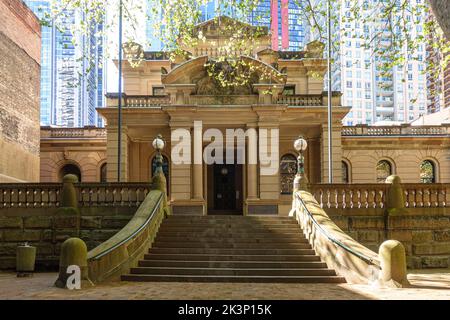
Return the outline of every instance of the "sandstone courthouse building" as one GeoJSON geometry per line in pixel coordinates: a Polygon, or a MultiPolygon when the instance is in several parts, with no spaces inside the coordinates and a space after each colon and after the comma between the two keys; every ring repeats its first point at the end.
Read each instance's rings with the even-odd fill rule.
{"type": "MultiPolygon", "coordinates": [[[[174,212],[188,212],[202,214],[218,209],[217,193],[234,202],[232,206],[237,212],[266,212],[287,214],[297,153],[293,148],[293,141],[301,134],[308,142],[305,158],[306,175],[311,183],[328,183],[327,95],[323,91],[323,77],[326,71],[326,62],[322,57],[322,44],[313,42],[302,52],[275,52],[270,49],[270,38],[266,35],[255,45],[251,56],[240,56],[259,72],[248,86],[229,92],[217,87],[207,73],[205,65],[217,56],[217,20],[210,20],[198,26],[208,40],[192,48],[185,48],[186,54],[172,63],[164,52],[146,52],[144,60],[136,68],[124,61],[124,85],[121,169],[121,180],[130,182],[149,181],[152,174],[152,162],[156,152],[150,145],[157,134],[162,134],[167,143],[164,151],[165,169],[169,182],[169,196],[174,212]],[[279,158],[280,170],[271,176],[262,175],[260,166],[248,163],[226,166],[230,176],[226,186],[219,185],[221,165],[193,164],[174,164],[171,160],[171,131],[184,128],[191,133],[192,159],[203,154],[204,148],[211,142],[194,133],[194,121],[202,121],[203,133],[209,128],[217,128],[225,134],[226,129],[255,129],[257,135],[263,129],[279,129],[278,148],[274,150],[279,158]],[[193,148],[197,142],[202,148],[193,148]]],[[[435,182],[440,183],[450,182],[450,123],[434,126],[409,126],[370,127],[363,125],[343,128],[341,121],[350,108],[340,104],[340,94],[335,92],[332,99],[333,109],[332,154],[334,183],[381,183],[391,174],[397,174],[407,183],[435,182]]],[[[75,172],[84,182],[117,181],[117,96],[109,94],[106,108],[97,109],[107,122],[106,129],[87,128],[71,129],[41,128],[41,182],[58,182],[66,172],[75,172]]],[[[259,140],[245,139],[246,159],[258,156],[259,140]]]]}
{"type": "MultiPolygon", "coordinates": [[[[0,184],[0,268],[14,267],[17,242],[28,241],[37,246],[39,265],[58,265],[62,242],[71,237],[78,237],[85,241],[89,250],[89,265],[93,277],[101,278],[116,269],[117,256],[126,253],[121,265],[137,265],[137,260],[150,246],[161,223],[176,229],[188,221],[200,221],[198,225],[228,223],[230,217],[208,217],[213,214],[244,215],[235,225],[247,218],[261,230],[273,224],[283,230],[286,221],[298,236],[311,237],[281,249],[268,238],[239,251],[241,256],[271,247],[278,252],[296,252],[306,249],[310,258],[321,260],[347,278],[347,271],[355,271],[365,282],[379,256],[375,252],[385,239],[394,239],[404,242],[409,267],[435,267],[446,268],[450,266],[450,222],[447,211],[450,204],[450,124],[431,125],[365,126],[342,127],[342,120],[351,108],[341,105],[340,93],[334,92],[331,100],[333,107],[331,140],[333,184],[329,184],[327,98],[323,85],[326,66],[321,42],[311,42],[300,52],[276,52],[271,50],[267,30],[253,45],[251,54],[236,54],[252,72],[246,85],[229,88],[219,86],[206,67],[219,56],[217,43],[225,40],[216,18],[196,26],[206,38],[196,46],[183,46],[184,52],[171,61],[165,52],[147,52],[136,68],[124,61],[124,93],[122,101],[121,155],[118,159],[118,95],[107,94],[107,106],[97,109],[106,122],[106,128],[61,128],[41,127],[39,148],[39,93],[39,28],[36,20],[22,4],[14,7],[23,10],[11,13],[11,0],[0,0],[10,14],[4,19],[15,19],[16,28],[3,30],[0,34],[1,55],[0,146],[0,182],[41,182],[22,184],[0,184]],[[305,223],[302,236],[295,219],[284,217],[293,213],[301,215],[299,202],[293,202],[293,182],[297,169],[297,152],[292,143],[302,135],[308,144],[305,153],[305,172],[313,198],[303,192],[303,200],[317,216],[328,219],[322,226],[348,245],[370,258],[371,266],[330,243],[305,223]],[[240,141],[245,157],[243,163],[207,163],[200,161],[213,140],[206,133],[211,130],[225,137],[228,129],[250,132],[246,138],[224,146],[223,153],[237,155],[240,141]],[[74,185],[78,217],[59,215],[63,177],[72,173],[82,182],[74,185]],[[155,176],[157,152],[151,144],[159,133],[165,139],[162,168],[167,179],[167,204],[160,190],[150,190],[150,179],[155,176]],[[387,195],[393,190],[385,182],[390,175],[398,175],[404,184],[395,191],[406,198],[400,200],[400,210],[393,211],[387,195]],[[171,152],[182,141],[172,132],[185,132],[189,137],[183,154],[190,160],[180,164],[171,152]],[[261,156],[265,141],[269,141],[270,156],[276,158],[277,170],[266,175],[268,164],[261,156]],[[140,229],[134,223],[152,212],[159,217],[140,229]],[[343,257],[353,265],[345,271],[336,260],[343,257]],[[138,236],[127,234],[129,223],[143,232],[138,236]],[[166,217],[166,204],[173,216],[166,217]],[[196,215],[201,217],[179,217],[182,215],[196,215]],[[118,183],[118,160],[121,169],[118,183]]],[[[202,240],[203,248],[154,248],[160,252],[208,252],[210,245],[226,246],[228,239],[219,244],[202,240]]],[[[236,23],[228,18],[220,17],[221,24],[236,23]]],[[[139,46],[130,46],[131,55],[139,53],[139,46]]],[[[221,64],[221,70],[229,70],[229,65],[221,64]]],[[[246,228],[244,236],[254,236],[246,228]]],[[[281,230],[278,239],[286,236],[281,230]]],[[[333,274],[333,270],[318,271],[333,274]]]]}

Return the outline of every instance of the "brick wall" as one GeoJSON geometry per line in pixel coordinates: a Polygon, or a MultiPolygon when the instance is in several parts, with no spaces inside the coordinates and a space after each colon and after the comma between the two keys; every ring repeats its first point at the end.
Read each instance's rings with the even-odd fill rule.
{"type": "MultiPolygon", "coordinates": [[[[0,210],[0,269],[15,269],[16,249],[19,244],[27,241],[30,245],[37,246],[37,254],[36,269],[40,270],[57,268],[59,263],[60,245],[70,237],[78,236],[76,227],[78,222],[74,216],[55,215],[55,209],[19,208],[10,208],[0,210]]],[[[80,238],[86,242],[89,251],[108,239],[125,226],[132,217],[137,209],[136,207],[81,207],[80,238]]]]}
{"type": "Polygon", "coordinates": [[[450,268],[450,211],[446,208],[415,208],[409,209],[406,213],[395,216],[385,216],[383,209],[327,209],[326,211],[337,225],[356,240],[374,251],[378,252],[379,245],[384,241],[388,239],[394,239],[403,243],[406,249],[408,268],[450,268]]]}
{"type": "Polygon", "coordinates": [[[39,140],[40,130],[39,126],[40,90],[40,27],[37,19],[33,14],[20,0],[0,0],[0,152],[0,182],[31,181],[39,181],[39,140]]]}
{"type": "Polygon", "coordinates": [[[0,0],[0,31],[20,48],[24,50],[26,54],[40,64],[41,46],[41,27],[38,19],[30,9],[20,0],[0,0]]]}

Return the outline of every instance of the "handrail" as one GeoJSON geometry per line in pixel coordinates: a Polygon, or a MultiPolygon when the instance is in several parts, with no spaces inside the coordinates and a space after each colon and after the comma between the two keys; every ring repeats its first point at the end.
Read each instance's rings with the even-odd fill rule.
{"type": "Polygon", "coordinates": [[[329,240],[338,246],[342,248],[348,252],[356,256],[369,264],[373,265],[381,269],[381,268],[373,259],[355,251],[350,248],[344,244],[340,241],[329,235],[327,231],[322,228],[322,227],[316,220],[308,209],[307,207],[301,198],[298,194],[299,193],[295,193],[296,198],[299,200],[311,220],[324,236],[329,240]]]}
{"type": "Polygon", "coordinates": [[[92,257],[88,260],[98,260],[102,257],[106,255],[114,250],[131,239],[132,239],[142,230],[148,225],[154,216],[156,212],[159,208],[163,199],[163,193],[161,193],[158,200],[155,205],[152,211],[152,212],[143,224],[129,236],[117,243],[111,247],[93,257],[92,257]]]}

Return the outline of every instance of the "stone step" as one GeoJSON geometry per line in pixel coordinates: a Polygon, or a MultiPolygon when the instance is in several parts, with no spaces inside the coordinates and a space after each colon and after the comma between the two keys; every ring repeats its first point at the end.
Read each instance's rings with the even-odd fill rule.
{"type": "Polygon", "coordinates": [[[338,276],[207,276],[201,275],[197,276],[193,275],[144,275],[128,274],[121,277],[122,281],[156,282],[228,282],[265,283],[345,283],[345,278],[338,276]]]}
{"type": "Polygon", "coordinates": [[[303,276],[334,276],[336,275],[334,270],[324,268],[314,269],[292,269],[270,268],[259,268],[257,269],[245,268],[192,268],[166,267],[162,268],[156,267],[135,267],[130,269],[130,274],[170,275],[217,275],[221,276],[225,275],[232,276],[303,276]]]}
{"type": "Polygon", "coordinates": [[[309,243],[307,239],[303,237],[299,236],[294,237],[294,236],[285,238],[281,237],[236,237],[231,235],[226,237],[212,236],[200,236],[202,237],[194,236],[169,236],[158,234],[156,241],[161,242],[185,242],[206,243],[239,243],[256,244],[287,243],[309,243]]]}
{"type": "Polygon", "coordinates": [[[213,226],[219,225],[220,226],[224,225],[239,226],[264,226],[271,225],[284,226],[288,226],[292,225],[294,226],[298,226],[298,222],[294,220],[280,220],[282,221],[274,220],[251,220],[247,221],[231,220],[169,220],[164,222],[166,226],[184,225],[213,226]]]}
{"type": "Polygon", "coordinates": [[[263,232],[267,233],[282,234],[288,231],[293,232],[301,233],[301,229],[298,225],[294,225],[278,226],[277,225],[262,227],[261,226],[257,227],[229,226],[192,226],[188,225],[182,226],[170,226],[163,224],[162,225],[159,230],[162,232],[189,232],[193,233],[202,232],[229,232],[231,231],[235,233],[259,233],[263,232]]]}
{"type": "Polygon", "coordinates": [[[231,237],[236,238],[284,238],[293,237],[295,238],[300,237],[304,238],[302,231],[298,229],[297,230],[275,231],[260,230],[254,231],[229,229],[225,230],[217,230],[207,228],[203,230],[198,230],[194,232],[190,230],[168,230],[160,228],[156,236],[167,237],[176,236],[187,237],[204,237],[227,238],[231,237]]]}
{"type": "Polygon", "coordinates": [[[197,248],[201,249],[205,248],[218,249],[261,249],[311,249],[311,245],[308,243],[286,242],[284,243],[262,243],[234,242],[228,238],[228,242],[222,241],[213,241],[209,242],[203,241],[188,241],[184,242],[180,241],[174,241],[170,242],[157,239],[152,246],[159,248],[197,248]]]}
{"type": "Polygon", "coordinates": [[[160,260],[190,261],[259,261],[282,262],[320,262],[320,257],[314,254],[306,255],[245,255],[223,254],[172,254],[162,253],[160,254],[154,253],[150,254],[145,254],[143,259],[147,261],[160,260]]]}
{"type": "Polygon", "coordinates": [[[244,255],[279,255],[277,254],[286,255],[314,255],[315,251],[312,249],[263,249],[265,248],[258,249],[254,249],[216,248],[168,248],[152,247],[149,251],[150,254],[154,253],[157,254],[221,254],[244,255]]]}
{"type": "Polygon", "coordinates": [[[191,261],[169,260],[141,260],[138,264],[139,267],[157,267],[161,268],[170,267],[184,267],[207,268],[291,268],[310,269],[327,268],[326,263],[318,261],[319,262],[301,262],[279,261],[191,261]]]}
{"type": "Polygon", "coordinates": [[[335,271],[327,268],[327,266],[314,251],[296,221],[290,217],[244,216],[171,216],[164,220],[148,253],[144,255],[144,259],[139,261],[137,267],[131,268],[130,273],[121,277],[123,281],[177,281],[206,282],[269,282],[278,283],[283,282],[302,283],[338,283],[345,282],[345,278],[336,276],[335,271]]]}
{"type": "Polygon", "coordinates": [[[246,221],[263,221],[267,220],[276,221],[282,221],[286,220],[291,221],[296,221],[293,217],[284,216],[276,215],[277,214],[271,215],[228,215],[222,214],[224,215],[201,215],[203,216],[197,215],[171,215],[166,218],[165,221],[169,221],[173,220],[182,221],[190,220],[195,221],[200,221],[221,220],[246,221]]]}
{"type": "Polygon", "coordinates": [[[235,221],[231,220],[231,221],[227,220],[211,221],[208,220],[204,221],[177,221],[174,220],[170,221],[165,221],[164,226],[186,226],[184,225],[192,226],[206,226],[210,227],[221,226],[232,226],[253,227],[255,226],[264,228],[268,226],[276,226],[283,227],[296,226],[300,225],[294,220],[287,220],[283,222],[277,221],[235,221]]]}

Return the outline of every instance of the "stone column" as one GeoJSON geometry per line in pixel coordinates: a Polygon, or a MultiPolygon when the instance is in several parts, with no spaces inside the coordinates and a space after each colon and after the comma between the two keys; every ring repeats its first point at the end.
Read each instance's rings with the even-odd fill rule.
{"type": "Polygon", "coordinates": [[[257,172],[257,157],[258,159],[257,150],[257,143],[258,139],[257,136],[256,125],[248,125],[247,128],[248,135],[247,150],[247,199],[258,199],[257,188],[257,179],[258,181],[257,172]]]}
{"type": "Polygon", "coordinates": [[[260,199],[273,200],[278,200],[280,191],[279,190],[279,134],[277,130],[279,129],[278,125],[273,123],[259,123],[259,135],[258,135],[260,155],[260,171],[259,175],[260,189],[260,199]],[[263,143],[267,143],[267,150],[272,162],[271,164],[265,163],[261,153],[263,147],[263,143]],[[272,135],[278,135],[274,146],[272,144],[272,135]],[[269,174],[267,173],[271,171],[275,171],[269,174]],[[266,138],[265,133],[267,133],[266,138]]]}
{"type": "MultiPolygon", "coordinates": [[[[342,183],[342,170],[341,166],[342,156],[342,142],[341,135],[342,125],[339,123],[333,123],[332,132],[332,157],[333,183],[342,183]]],[[[328,167],[328,129],[327,124],[322,124],[321,150],[321,169],[322,175],[321,177],[322,183],[328,183],[329,176],[328,167]]]]}
{"type": "MultiPolygon", "coordinates": [[[[137,141],[131,141],[129,147],[130,151],[129,164],[130,162],[129,179],[127,179],[131,182],[150,181],[151,179],[150,174],[142,180],[141,177],[142,176],[140,164],[140,148],[141,144],[139,140],[137,141]]],[[[152,164],[148,164],[149,167],[152,164]]]]}
{"type": "Polygon", "coordinates": [[[203,142],[202,132],[202,128],[194,122],[194,126],[192,135],[193,153],[193,199],[203,200],[203,157],[203,150],[202,146],[203,142]]]}
{"type": "Polygon", "coordinates": [[[191,171],[192,163],[191,140],[179,142],[179,137],[175,134],[178,130],[183,131],[188,134],[190,133],[191,125],[187,122],[177,122],[171,121],[169,125],[172,132],[171,135],[171,145],[173,149],[177,145],[187,143],[182,149],[188,154],[183,154],[183,157],[186,157],[187,161],[186,163],[176,163],[173,158],[170,164],[170,171],[171,175],[169,183],[170,183],[170,196],[172,201],[186,201],[191,199],[191,176],[193,176],[191,171]]]}
{"type": "MultiPolygon", "coordinates": [[[[118,167],[118,130],[117,126],[112,126],[107,128],[107,178],[108,182],[113,182],[118,180],[118,175],[117,171],[118,167]]],[[[121,178],[121,182],[128,182],[128,137],[127,133],[128,131],[126,126],[122,126],[121,143],[121,172],[120,176],[121,178]]]]}

